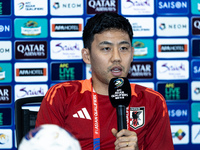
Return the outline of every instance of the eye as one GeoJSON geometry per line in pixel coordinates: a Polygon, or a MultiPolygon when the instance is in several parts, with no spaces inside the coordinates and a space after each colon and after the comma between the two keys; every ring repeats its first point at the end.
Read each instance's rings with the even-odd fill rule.
{"type": "Polygon", "coordinates": [[[121,47],[120,50],[123,51],[128,51],[128,48],[126,47],[121,47]]]}
{"type": "Polygon", "coordinates": [[[105,47],[100,50],[104,51],[110,51],[112,49],[109,47],[105,47]]]}

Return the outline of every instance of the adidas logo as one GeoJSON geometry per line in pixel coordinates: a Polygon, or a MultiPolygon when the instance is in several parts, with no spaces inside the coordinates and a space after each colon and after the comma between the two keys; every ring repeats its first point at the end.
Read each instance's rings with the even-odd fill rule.
{"type": "Polygon", "coordinates": [[[76,118],[88,119],[91,120],[91,118],[86,108],[82,108],[79,112],[78,110],[77,113],[73,114],[73,117],[76,118]]]}

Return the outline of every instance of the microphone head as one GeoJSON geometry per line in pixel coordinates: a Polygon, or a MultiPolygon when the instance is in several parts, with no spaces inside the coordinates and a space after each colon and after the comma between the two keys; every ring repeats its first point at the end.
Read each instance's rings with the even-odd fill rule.
{"type": "Polygon", "coordinates": [[[127,107],[129,105],[131,98],[131,89],[130,84],[128,79],[123,77],[119,77],[121,78],[113,78],[110,80],[109,87],[109,96],[111,103],[114,106],[112,107],[117,107],[119,105],[123,105],[127,107]]]}

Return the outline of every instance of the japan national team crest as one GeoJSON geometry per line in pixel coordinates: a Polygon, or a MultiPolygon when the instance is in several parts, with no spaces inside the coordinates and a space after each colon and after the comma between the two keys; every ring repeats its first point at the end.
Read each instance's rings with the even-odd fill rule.
{"type": "Polygon", "coordinates": [[[136,130],[137,129],[141,127],[145,124],[145,108],[143,107],[130,107],[130,127],[131,127],[136,130]]]}

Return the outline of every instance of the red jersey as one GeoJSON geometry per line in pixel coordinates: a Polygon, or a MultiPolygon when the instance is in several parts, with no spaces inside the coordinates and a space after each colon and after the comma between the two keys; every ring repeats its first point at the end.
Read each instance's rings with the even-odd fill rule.
{"type": "MultiPolygon", "coordinates": [[[[75,81],[71,81],[57,84],[51,87],[46,94],[43,100],[39,110],[36,122],[36,126],[44,124],[56,124],[62,127],[74,135],[79,141],[83,150],[89,150],[93,149],[93,124],[92,95],[91,97],[92,91],[91,80],[85,80],[75,81]]],[[[138,137],[138,145],[140,150],[174,150],[173,145],[169,118],[168,114],[167,107],[165,100],[161,94],[151,89],[135,84],[131,84],[131,90],[132,94],[131,99],[129,106],[129,120],[130,130],[136,132],[138,137]]],[[[117,121],[116,108],[113,107],[109,100],[109,96],[101,95],[97,94],[98,100],[99,117],[100,129],[100,148],[103,150],[114,150],[114,143],[116,139],[112,134],[111,129],[113,128],[117,128],[117,121]]]]}

